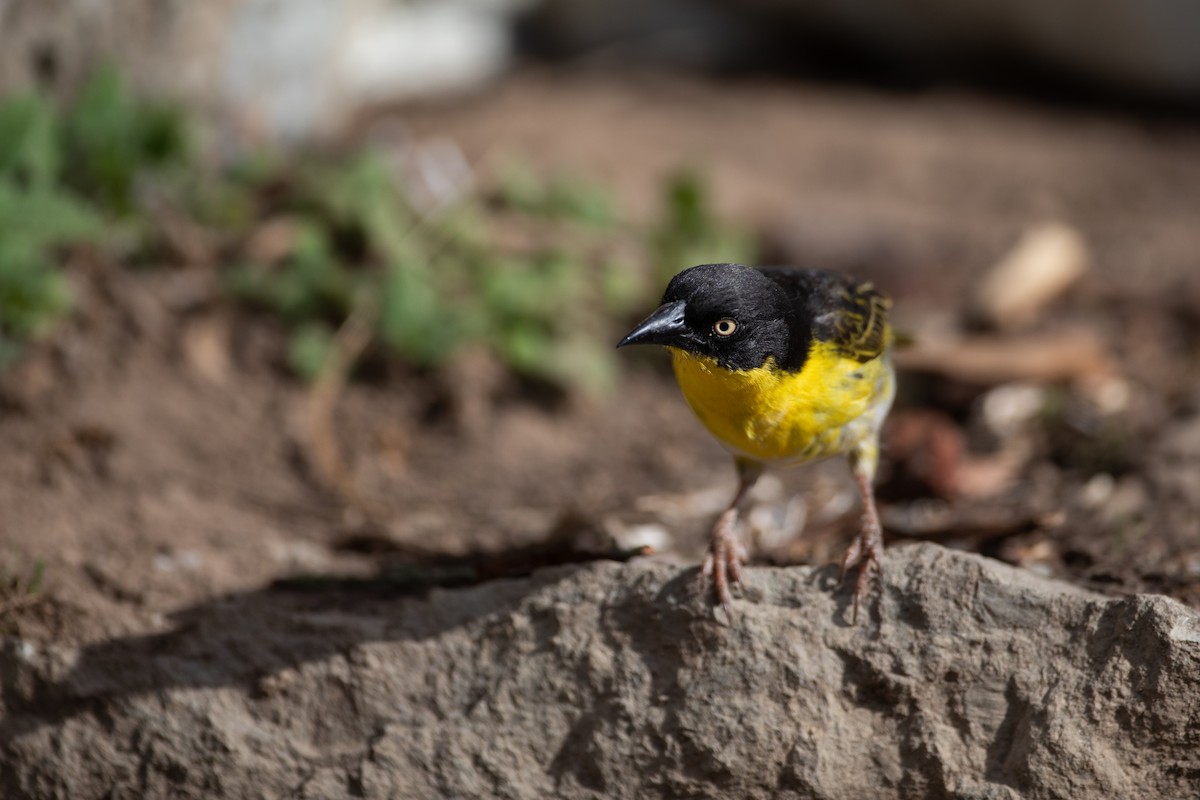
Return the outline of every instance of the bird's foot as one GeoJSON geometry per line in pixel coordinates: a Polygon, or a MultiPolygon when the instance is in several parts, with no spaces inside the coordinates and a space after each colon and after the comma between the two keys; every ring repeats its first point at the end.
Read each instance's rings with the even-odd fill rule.
{"type": "Polygon", "coordinates": [[[708,550],[703,563],[702,574],[705,579],[713,578],[716,600],[724,609],[728,619],[732,621],[732,594],[730,588],[731,581],[744,591],[742,564],[748,557],[746,549],[738,539],[734,531],[733,524],[736,512],[732,508],[723,513],[716,523],[708,550]]]}
{"type": "Polygon", "coordinates": [[[882,578],[882,569],[879,558],[883,548],[881,533],[878,526],[867,523],[847,550],[841,564],[840,580],[844,581],[850,569],[857,567],[858,573],[855,580],[851,623],[856,625],[860,603],[866,592],[872,570],[882,578]]]}

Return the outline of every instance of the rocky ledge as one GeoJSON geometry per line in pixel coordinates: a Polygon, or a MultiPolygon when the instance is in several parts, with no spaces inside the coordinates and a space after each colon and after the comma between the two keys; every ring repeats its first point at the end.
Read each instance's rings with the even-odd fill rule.
{"type": "Polygon", "coordinates": [[[884,560],[884,584],[856,627],[848,624],[848,596],[831,568],[752,569],[732,625],[709,613],[694,571],[650,563],[598,563],[414,599],[349,592],[249,592],[187,610],[165,623],[163,632],[71,648],[8,640],[0,659],[0,796],[19,797],[576,798],[869,798],[918,797],[1002,798],[1184,797],[1200,788],[1200,615],[1164,597],[1105,598],[970,555],[921,544],[892,550],[884,560]]]}

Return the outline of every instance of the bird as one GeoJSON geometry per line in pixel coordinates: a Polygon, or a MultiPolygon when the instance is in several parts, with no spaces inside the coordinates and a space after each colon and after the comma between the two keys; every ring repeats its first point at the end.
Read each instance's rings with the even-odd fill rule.
{"type": "Polygon", "coordinates": [[[859,607],[873,570],[879,574],[883,541],[873,487],[879,456],[879,432],[895,398],[896,380],[891,354],[895,336],[887,316],[892,302],[872,286],[841,273],[811,268],[761,267],[724,263],[692,266],[671,278],[658,308],[620,340],[617,346],[660,345],[669,349],[676,380],[688,405],[707,430],[731,453],[739,479],[734,497],[715,522],[701,572],[705,581],[712,580],[716,600],[732,620],[730,580],[744,592],[742,565],[749,557],[736,529],[740,504],[767,468],[794,466],[839,455],[847,458],[862,498],[862,523],[840,564],[842,581],[856,567],[852,620],[856,625],[859,607]]]}

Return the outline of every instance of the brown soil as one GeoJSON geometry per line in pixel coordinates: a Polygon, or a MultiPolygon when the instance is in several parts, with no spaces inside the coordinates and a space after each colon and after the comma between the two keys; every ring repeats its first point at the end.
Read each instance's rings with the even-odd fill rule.
{"type": "MultiPolygon", "coordinates": [[[[899,321],[924,336],[961,315],[968,290],[1031,224],[1057,219],[1076,227],[1092,250],[1093,270],[1035,329],[1085,328],[1111,352],[1125,403],[1100,415],[1079,386],[1064,389],[1058,423],[1021,429],[1030,449],[1018,466],[975,493],[959,491],[964,475],[1005,450],[1003,437],[979,428],[980,407],[995,385],[906,371],[880,491],[890,534],[934,539],[1114,591],[1162,590],[1200,607],[1200,372],[1200,269],[1194,218],[1200,203],[1200,131],[1188,126],[1008,104],[950,92],[911,96],[819,87],[525,75],[456,105],[399,112],[418,137],[449,136],[479,163],[502,151],[531,154],[543,165],[613,180],[632,214],[651,214],[663,173],[683,163],[704,169],[720,210],[762,231],[771,260],[848,270],[873,279],[895,297],[899,321]],[[948,440],[948,456],[929,467],[931,453],[948,440]]],[[[281,334],[270,321],[232,308],[218,297],[204,268],[170,268],[138,273],[83,262],[73,271],[81,313],[3,381],[0,409],[0,499],[4,568],[23,575],[44,558],[47,578],[38,602],[3,615],[2,625],[28,639],[90,642],[169,629],[171,613],[286,579],[382,578],[401,591],[520,572],[541,564],[650,542],[667,558],[697,559],[708,524],[734,483],[727,459],[687,412],[660,365],[635,357],[619,390],[607,398],[560,397],[501,376],[485,357],[470,356],[444,376],[392,371],[350,384],[335,407],[334,438],[346,466],[343,484],[316,469],[308,390],[279,369],[281,334]]],[[[843,467],[829,464],[783,475],[758,493],[760,555],[775,563],[833,560],[856,523],[843,467]],[[798,527],[787,498],[800,489],[808,499],[805,535],[790,540],[776,529],[798,527]]]]}

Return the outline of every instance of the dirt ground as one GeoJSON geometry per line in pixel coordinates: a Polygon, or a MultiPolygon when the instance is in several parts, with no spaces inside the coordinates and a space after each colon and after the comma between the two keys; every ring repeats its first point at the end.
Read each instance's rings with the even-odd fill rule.
{"type": "MultiPolygon", "coordinates": [[[[918,342],[901,375],[901,395],[889,432],[880,492],[889,540],[928,538],[1112,592],[1160,591],[1200,608],[1200,251],[1194,218],[1200,205],[1200,127],[1097,110],[1063,110],[946,91],[912,95],[810,85],[525,74],[453,104],[392,112],[417,138],[449,137],[478,165],[506,151],[613,182],[630,214],[651,213],[665,172],[684,164],[704,170],[720,211],[760,231],[768,260],[845,270],[871,279],[895,298],[897,320],[918,342]],[[998,337],[1008,361],[984,374],[921,353],[959,333],[971,289],[1032,225],[1061,221],[1079,234],[1091,255],[1089,273],[1025,331],[998,337]],[[1089,345],[1060,358],[1048,374],[1031,367],[1062,332],[1081,334],[1089,345]]],[[[270,322],[220,301],[212,274],[188,267],[132,272],[82,260],[72,273],[81,311],[61,333],[0,381],[0,565],[20,576],[44,559],[46,581],[35,602],[5,610],[0,625],[30,641],[94,642],[173,629],[172,615],[240,592],[350,581],[401,593],[526,571],[538,565],[651,544],[660,558],[694,562],[702,551],[708,525],[734,485],[728,459],[689,416],[660,359],[635,355],[619,389],[607,398],[561,397],[504,378],[485,357],[470,357],[443,376],[395,370],[349,385],[337,403],[332,426],[347,482],[334,486],[316,465],[308,390],[280,369],[282,333],[270,322]]],[[[761,485],[750,520],[760,559],[767,563],[821,563],[836,559],[858,521],[845,468],[832,462],[782,475],[761,485]]]]}

